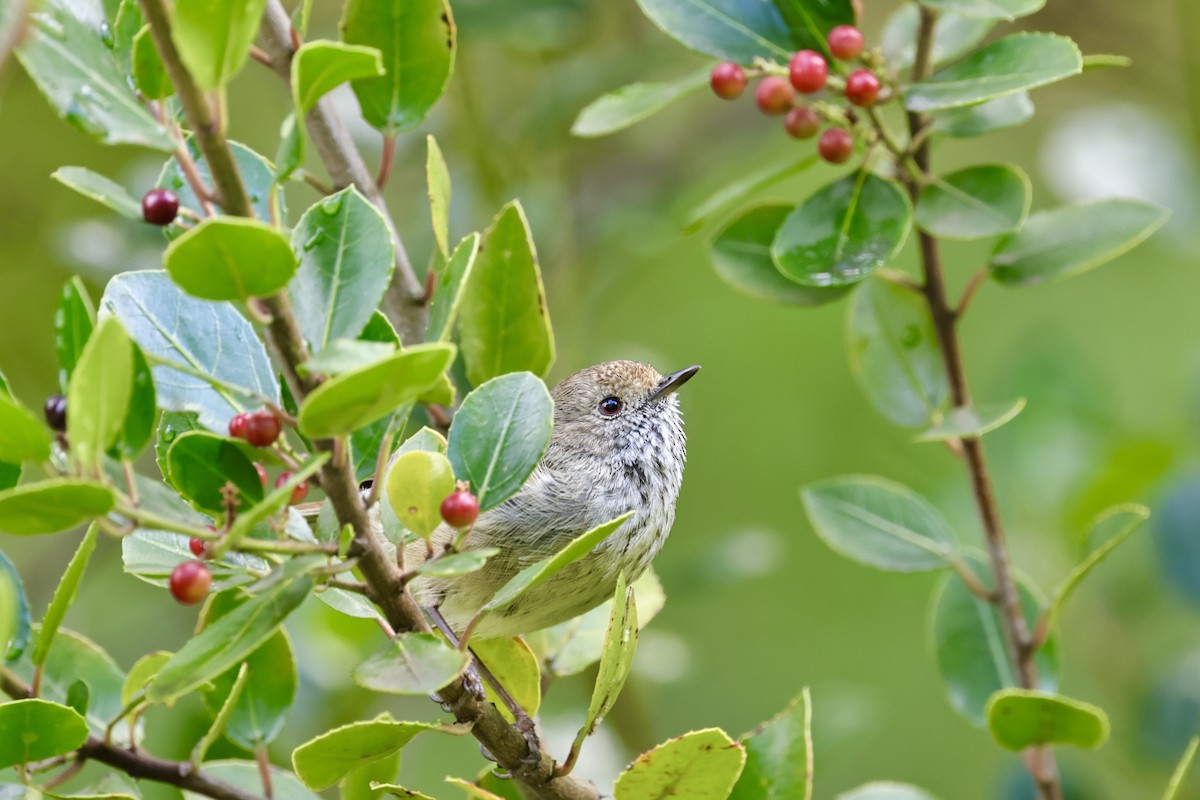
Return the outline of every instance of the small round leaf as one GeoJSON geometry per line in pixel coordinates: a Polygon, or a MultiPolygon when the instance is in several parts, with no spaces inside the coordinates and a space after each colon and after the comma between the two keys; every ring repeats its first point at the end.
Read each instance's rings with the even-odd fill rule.
{"type": "Polygon", "coordinates": [[[428,538],[441,523],[440,506],[443,500],[454,491],[454,475],[449,460],[439,452],[413,451],[397,456],[388,470],[385,489],[392,508],[405,527],[420,536],[428,538]]]}
{"type": "Polygon", "coordinates": [[[210,217],[172,242],[164,253],[163,262],[173,281],[188,293],[198,298],[212,300],[244,300],[251,297],[272,295],[285,287],[297,269],[297,258],[287,238],[281,232],[259,221],[235,217],[210,217]]]}
{"type": "Polygon", "coordinates": [[[939,237],[955,239],[977,239],[1009,233],[1019,228],[1027,213],[1031,199],[1031,187],[1028,177],[1017,168],[1005,165],[987,165],[968,168],[935,179],[922,188],[915,210],[915,221],[922,229],[939,237]]]}
{"type": "Polygon", "coordinates": [[[1109,721],[1103,710],[1093,705],[1057,695],[1036,691],[1009,689],[997,693],[989,700],[986,710],[988,726],[996,742],[1006,749],[1017,751],[1036,745],[1065,744],[1093,750],[1103,744],[1109,737],[1109,721]]]}

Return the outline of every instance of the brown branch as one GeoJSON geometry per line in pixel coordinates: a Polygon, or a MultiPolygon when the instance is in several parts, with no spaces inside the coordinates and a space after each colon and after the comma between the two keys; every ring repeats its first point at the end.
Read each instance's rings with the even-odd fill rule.
{"type": "MultiPolygon", "coordinates": [[[[962,446],[975,500],[982,522],[988,556],[995,584],[1008,653],[1022,688],[1035,689],[1038,685],[1035,653],[1020,600],[996,500],[980,438],[964,438],[962,446]]],[[[958,314],[948,301],[938,240],[922,230],[919,234],[920,258],[925,277],[924,292],[933,320],[954,406],[958,408],[970,406],[970,398],[956,325],[958,314]]],[[[1047,747],[1031,750],[1027,761],[1041,800],[1062,800],[1053,754],[1047,747]]],[[[912,76],[914,82],[922,80],[930,73],[933,40],[937,19],[936,11],[921,5],[915,61],[912,76]]],[[[923,177],[931,177],[929,141],[922,137],[912,156],[923,177]]],[[[922,114],[909,111],[907,119],[910,136],[914,142],[927,124],[922,114]]],[[[914,204],[919,193],[920,185],[906,176],[905,182],[914,204]]]]}

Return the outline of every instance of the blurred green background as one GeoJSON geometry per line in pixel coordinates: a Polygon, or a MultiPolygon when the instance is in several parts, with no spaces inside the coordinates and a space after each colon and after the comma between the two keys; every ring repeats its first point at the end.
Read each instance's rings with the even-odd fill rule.
{"type": "MultiPolygon", "coordinates": [[[[423,177],[425,132],[438,136],[454,178],[453,233],[482,229],[505,200],[518,196],[529,210],[560,348],[553,378],[611,357],[646,359],[665,372],[698,362],[705,370],[683,393],[691,455],[674,533],[656,565],[670,600],[644,634],[632,681],[613,716],[586,749],[579,771],[604,787],[635,752],[690,729],[718,725],[737,735],[771,716],[808,684],[814,697],[818,799],[884,777],[919,784],[945,800],[1024,797],[1018,760],[949,709],[927,639],[930,600],[941,576],[880,574],[839,558],[814,536],[799,507],[798,488],[807,481],[852,472],[876,473],[908,484],[937,502],[968,543],[980,538],[963,469],[948,452],[889,425],[867,405],[846,368],[843,303],[814,310],[772,306],[741,296],[720,282],[707,262],[705,236],[682,232],[681,220],[694,204],[742,173],[810,152],[757,112],[749,96],[728,104],[702,92],[632,129],[598,141],[571,137],[572,118],[593,97],[631,81],[674,78],[705,63],[654,29],[631,0],[457,0],[460,52],[449,92],[425,125],[401,138],[388,198],[411,256],[423,265],[432,247],[423,177]]],[[[1175,217],[1148,244],[1080,279],[1029,289],[984,288],[962,330],[975,397],[995,401],[1028,397],[1026,412],[986,441],[1016,563],[1047,590],[1069,569],[1088,519],[1116,502],[1144,501],[1156,514],[1074,597],[1063,619],[1064,693],[1105,707],[1113,723],[1113,739],[1098,752],[1060,752],[1071,798],[1157,798],[1200,715],[1200,314],[1197,71],[1189,61],[1200,22],[1193,0],[1054,0],[1020,27],[1069,34],[1086,53],[1126,53],[1134,67],[1098,71],[1034,93],[1035,121],[983,139],[943,142],[934,152],[939,167],[1011,160],[1034,177],[1034,209],[1111,194],[1140,196],[1171,207],[1175,217]]],[[[33,406],[54,390],[53,308],[63,280],[82,273],[97,297],[108,275],[157,265],[162,246],[158,232],[119,219],[48,179],[60,164],[85,165],[116,178],[137,195],[151,186],[162,161],[132,147],[104,148],[59,121],[15,63],[9,63],[0,94],[0,311],[5,327],[0,363],[18,395],[33,406]]],[[[432,718],[433,703],[373,698],[352,687],[348,670],[381,642],[379,631],[311,602],[289,625],[300,657],[301,696],[274,754],[284,764],[292,747],[331,725],[391,710],[399,717],[432,718]]],[[[105,646],[125,669],[149,649],[176,649],[189,635],[196,613],[121,572],[118,545],[106,540],[67,622],[105,646]]],[[[230,90],[231,135],[271,155],[289,100],[274,75],[252,62],[230,90]]],[[[470,776],[484,764],[470,738],[419,740],[407,749],[400,782],[448,798],[442,775],[470,776]]],[[[35,609],[44,608],[77,538],[0,539],[21,569],[35,609]]],[[[207,722],[199,702],[149,715],[150,746],[161,755],[183,757],[207,722]]],[[[590,683],[578,677],[553,686],[542,719],[559,753],[579,724],[590,683]]],[[[763,194],[763,199],[799,200],[843,170],[822,165],[763,194]]],[[[947,248],[949,279],[957,289],[986,253],[986,243],[947,248]]],[[[872,42],[895,3],[866,0],[864,28],[872,42]]],[[[333,36],[337,5],[318,2],[313,34],[333,36]]],[[[378,138],[361,124],[354,129],[370,164],[378,161],[378,138]]],[[[288,195],[292,219],[317,196],[302,185],[288,195]]],[[[1200,776],[1194,776],[1183,797],[1200,797],[1200,776]]],[[[915,269],[911,242],[899,266],[915,269]]]]}

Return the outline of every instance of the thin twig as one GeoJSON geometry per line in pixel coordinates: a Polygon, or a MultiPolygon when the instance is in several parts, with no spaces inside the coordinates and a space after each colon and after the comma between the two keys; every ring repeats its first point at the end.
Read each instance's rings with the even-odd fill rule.
{"type": "Polygon", "coordinates": [[[390,176],[393,164],[395,151],[395,140],[396,138],[394,134],[385,134],[383,137],[383,144],[380,165],[375,180],[376,187],[381,193],[384,189],[390,176]]]}
{"type": "Polygon", "coordinates": [[[979,289],[984,285],[989,274],[987,267],[985,266],[976,270],[969,278],[967,283],[964,288],[954,311],[956,318],[960,318],[964,316],[979,289]]]}

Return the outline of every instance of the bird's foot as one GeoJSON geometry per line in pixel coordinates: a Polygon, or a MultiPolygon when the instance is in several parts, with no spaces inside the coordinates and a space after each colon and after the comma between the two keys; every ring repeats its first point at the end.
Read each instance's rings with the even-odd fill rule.
{"type": "Polygon", "coordinates": [[[473,698],[478,701],[485,701],[487,697],[486,689],[482,680],[473,663],[462,675],[462,680],[465,691],[473,698]]]}

